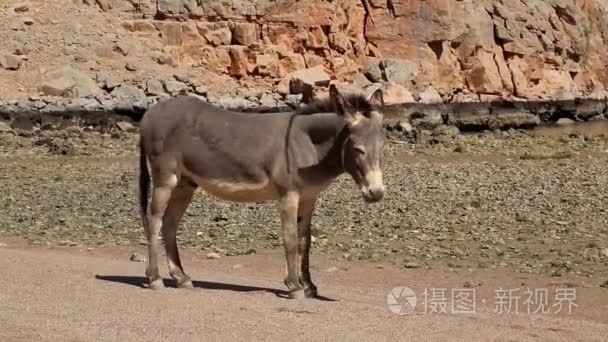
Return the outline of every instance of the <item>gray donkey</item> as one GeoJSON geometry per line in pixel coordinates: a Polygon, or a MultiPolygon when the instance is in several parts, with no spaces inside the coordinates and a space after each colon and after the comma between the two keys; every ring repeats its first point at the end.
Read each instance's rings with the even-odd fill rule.
{"type": "Polygon", "coordinates": [[[145,113],[140,123],[140,172],[139,185],[141,213],[148,243],[149,257],[146,272],[150,289],[160,289],[164,287],[159,271],[158,261],[159,233],[163,235],[170,276],[176,281],[178,287],[191,288],[193,283],[182,267],[176,242],[177,227],[197,188],[201,188],[219,199],[238,202],[278,201],[286,263],[286,275],[284,282],[288,289],[290,298],[317,297],[317,289],[312,281],[309,269],[309,254],[311,241],[310,224],[317,197],[334,179],[345,171],[351,175],[367,204],[381,200],[385,191],[382,174],[384,137],[382,125],[384,104],[381,89],[366,97],[361,95],[343,95],[331,84],[328,99],[317,101],[296,112],[265,114],[242,113],[221,109],[189,95],[173,98],[156,104],[145,113]],[[151,182],[151,204],[147,205],[151,182]]]}

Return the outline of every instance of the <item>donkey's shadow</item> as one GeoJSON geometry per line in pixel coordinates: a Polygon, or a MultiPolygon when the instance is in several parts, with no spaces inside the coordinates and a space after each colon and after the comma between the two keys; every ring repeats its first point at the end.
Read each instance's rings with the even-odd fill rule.
{"type": "MultiPolygon", "coordinates": [[[[203,289],[227,291],[244,292],[266,292],[271,293],[280,298],[288,298],[288,292],[284,290],[253,286],[232,284],[216,282],[200,281],[193,280],[192,282],[194,287],[203,289]]],[[[142,288],[147,288],[147,279],[143,277],[135,276],[96,275],[95,278],[100,280],[130,285],[142,288]]],[[[166,287],[176,288],[175,280],[166,278],[162,280],[166,287]]],[[[314,299],[325,301],[337,301],[337,300],[322,296],[318,296],[314,299]]]]}

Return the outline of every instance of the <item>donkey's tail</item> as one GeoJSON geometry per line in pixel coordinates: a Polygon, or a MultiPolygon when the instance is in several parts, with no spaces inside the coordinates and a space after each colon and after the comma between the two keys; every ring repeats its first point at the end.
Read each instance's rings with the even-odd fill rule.
{"type": "Polygon", "coordinates": [[[140,141],[140,163],[139,186],[139,193],[140,211],[144,228],[146,225],[146,219],[148,207],[148,202],[150,182],[150,177],[145,149],[143,145],[143,141],[140,141]]]}

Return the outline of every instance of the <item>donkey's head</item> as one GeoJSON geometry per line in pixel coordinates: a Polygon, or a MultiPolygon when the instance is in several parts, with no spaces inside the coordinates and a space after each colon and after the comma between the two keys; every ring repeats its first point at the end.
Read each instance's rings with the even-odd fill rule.
{"type": "Polygon", "coordinates": [[[329,90],[329,96],[337,113],[343,117],[346,123],[347,135],[342,148],[342,163],[345,169],[352,177],[361,190],[364,200],[369,203],[376,202],[382,199],[385,191],[383,180],[383,150],[385,137],[382,125],[383,117],[381,108],[384,104],[382,93],[380,88],[367,97],[355,95],[351,96],[342,96],[332,83],[329,90]]]}

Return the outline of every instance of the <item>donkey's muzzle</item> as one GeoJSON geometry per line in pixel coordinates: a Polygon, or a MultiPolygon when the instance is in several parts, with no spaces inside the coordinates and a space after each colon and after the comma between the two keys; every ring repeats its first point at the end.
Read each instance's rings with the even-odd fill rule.
{"type": "Polygon", "coordinates": [[[364,200],[368,203],[374,203],[380,201],[384,196],[385,189],[383,185],[379,185],[381,186],[369,187],[364,187],[361,189],[364,200]]]}
{"type": "Polygon", "coordinates": [[[371,203],[377,202],[381,200],[384,195],[385,189],[382,178],[382,172],[379,170],[373,170],[365,175],[365,179],[367,184],[361,187],[362,194],[366,202],[371,203]]]}

